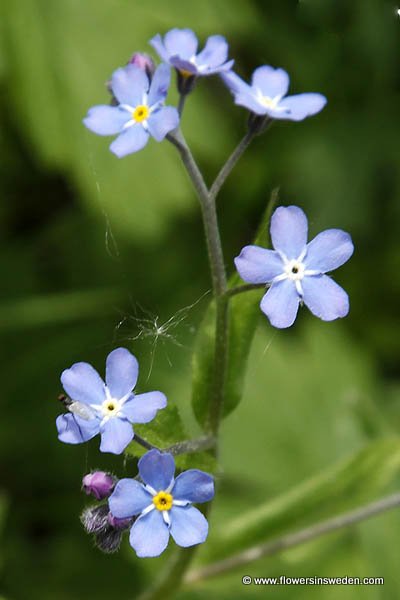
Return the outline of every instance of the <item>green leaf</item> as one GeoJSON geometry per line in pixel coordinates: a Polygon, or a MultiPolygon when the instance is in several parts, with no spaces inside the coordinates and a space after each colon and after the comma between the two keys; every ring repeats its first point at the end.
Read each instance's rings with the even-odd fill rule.
{"type": "Polygon", "coordinates": [[[395,437],[373,442],[351,457],[341,461],[286,493],[247,512],[216,530],[210,545],[210,556],[221,557],[291,531],[297,530],[310,524],[336,515],[373,500],[377,494],[381,493],[400,471],[400,438],[395,437]]]}
{"type": "MultiPolygon", "coordinates": [[[[229,343],[227,373],[225,387],[224,402],[222,414],[224,418],[235,409],[241,400],[248,357],[251,345],[256,329],[259,313],[259,301],[263,291],[257,289],[233,296],[230,302],[229,325],[229,343]]],[[[209,375],[213,373],[215,336],[215,302],[211,301],[197,335],[192,364],[192,403],[195,415],[200,425],[204,426],[206,421],[209,402],[213,392],[213,378],[209,375]]],[[[274,189],[272,193],[253,244],[267,246],[269,241],[268,227],[272,210],[278,198],[278,189],[274,189]]],[[[229,280],[229,288],[242,284],[239,276],[236,272],[229,280]]]]}
{"type": "Polygon", "coordinates": [[[193,469],[198,469],[213,474],[217,472],[218,468],[218,464],[216,459],[213,455],[211,451],[202,451],[204,452],[199,452],[179,455],[175,457],[175,461],[176,465],[180,470],[193,469]]]}
{"type": "MultiPolygon", "coordinates": [[[[149,423],[141,425],[138,424],[134,426],[135,433],[151,444],[161,449],[165,449],[177,443],[188,439],[184,426],[177,407],[169,403],[167,407],[158,413],[155,419],[149,423]]],[[[210,451],[187,453],[175,456],[175,463],[178,470],[184,470],[192,468],[203,470],[210,473],[215,473],[217,470],[217,461],[210,451]]],[[[148,451],[133,439],[124,452],[130,456],[139,458],[148,451]]]]}
{"type": "MultiPolygon", "coordinates": [[[[135,433],[151,444],[163,449],[168,447],[180,441],[184,441],[187,437],[178,409],[175,405],[168,403],[166,408],[158,412],[157,416],[149,423],[141,425],[138,424],[134,426],[135,433]]],[[[125,453],[131,456],[140,457],[148,451],[133,440],[126,449],[125,453]]]]}

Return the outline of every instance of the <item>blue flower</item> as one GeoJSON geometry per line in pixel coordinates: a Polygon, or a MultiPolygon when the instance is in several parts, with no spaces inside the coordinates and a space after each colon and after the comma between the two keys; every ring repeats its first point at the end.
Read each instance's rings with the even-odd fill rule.
{"type": "Polygon", "coordinates": [[[271,283],[270,288],[262,299],[260,307],[269,319],[272,325],[278,328],[285,328],[291,326],[295,320],[300,302],[304,303],[314,315],[325,321],[330,321],[347,315],[349,310],[349,301],[346,292],[329,277],[326,273],[344,264],[352,255],[354,248],[349,234],[339,229],[330,229],[322,232],[307,244],[308,223],[304,212],[296,206],[278,207],[271,219],[271,237],[274,250],[265,249],[254,245],[246,246],[235,260],[235,265],[242,279],[252,284],[271,283]]]}
{"type": "Polygon", "coordinates": [[[257,115],[265,115],[273,119],[287,119],[295,121],[300,121],[321,111],[327,102],[326,98],[318,93],[305,93],[292,96],[286,96],[289,85],[289,75],[282,69],[276,69],[270,66],[261,66],[254,71],[251,84],[247,84],[236,74],[232,71],[221,74],[222,79],[235,97],[235,103],[245,107],[257,115]]]}
{"type": "Polygon", "coordinates": [[[139,557],[158,557],[167,547],[170,534],[178,545],[184,547],[192,546],[204,542],[208,533],[208,524],[206,518],[191,504],[206,502],[214,497],[214,485],[212,476],[199,470],[191,469],[182,473],[174,480],[175,466],[173,456],[167,453],[162,453],[157,450],[151,450],[140,459],[138,465],[139,473],[144,484],[132,479],[123,479],[118,482],[114,491],[109,500],[110,513],[119,518],[137,517],[130,531],[130,543],[139,557]]]}
{"type": "Polygon", "coordinates": [[[224,37],[219,35],[210,36],[207,40],[204,49],[197,54],[198,41],[196,36],[192,30],[188,29],[173,29],[165,34],[164,39],[158,34],[150,40],[150,43],[157,52],[163,61],[170,64],[186,76],[206,76],[226,71],[230,69],[235,61],[232,60],[227,62],[228,54],[228,45],[224,37]]]}
{"type": "Polygon", "coordinates": [[[100,451],[121,454],[134,437],[131,423],[146,423],[152,420],[159,409],[165,408],[167,403],[165,395],[158,391],[135,395],[132,391],[136,384],[138,373],[138,361],[126,348],[117,348],[108,355],[106,363],[106,385],[97,372],[90,364],[83,362],[76,363],[61,374],[61,381],[64,389],[70,398],[66,405],[70,413],[60,415],[56,421],[59,439],[65,443],[76,444],[88,441],[100,432],[101,435],[100,451]]]}
{"type": "Polygon", "coordinates": [[[118,69],[113,73],[110,84],[110,88],[117,102],[117,106],[103,105],[92,107],[83,121],[87,128],[100,135],[109,135],[120,134],[110,145],[110,150],[120,158],[143,148],[147,143],[150,135],[159,142],[163,140],[167,134],[178,126],[179,122],[178,111],[173,107],[164,107],[163,104],[167,94],[170,82],[170,67],[162,63],[156,70],[150,84],[148,77],[144,69],[132,64],[118,69]]]}

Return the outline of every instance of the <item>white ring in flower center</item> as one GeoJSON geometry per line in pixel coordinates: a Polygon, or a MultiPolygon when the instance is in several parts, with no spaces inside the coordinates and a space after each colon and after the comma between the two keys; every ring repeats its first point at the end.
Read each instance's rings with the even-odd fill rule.
{"type": "Polygon", "coordinates": [[[119,412],[121,408],[121,402],[112,398],[109,398],[104,401],[101,406],[102,412],[105,417],[109,417],[116,416],[119,412]]]}
{"type": "Polygon", "coordinates": [[[284,268],[285,273],[288,279],[295,281],[299,281],[302,280],[305,274],[305,264],[300,261],[296,259],[288,261],[284,268]]]}

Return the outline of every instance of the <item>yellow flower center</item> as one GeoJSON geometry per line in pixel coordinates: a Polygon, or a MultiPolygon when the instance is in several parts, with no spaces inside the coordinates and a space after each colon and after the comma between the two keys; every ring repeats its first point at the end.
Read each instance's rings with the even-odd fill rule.
{"type": "Polygon", "coordinates": [[[170,494],[164,491],[160,491],[157,495],[153,497],[153,502],[157,510],[162,511],[171,509],[173,502],[173,496],[170,494]]]}
{"type": "Polygon", "coordinates": [[[139,123],[147,119],[149,115],[149,108],[145,105],[140,105],[136,107],[132,113],[132,117],[134,121],[139,122],[139,123]]]}
{"type": "Polygon", "coordinates": [[[194,74],[191,72],[187,70],[183,69],[179,69],[179,71],[182,77],[187,78],[192,77],[194,74]]]}
{"type": "Polygon", "coordinates": [[[266,96],[262,96],[262,98],[260,98],[260,101],[265,108],[272,109],[276,109],[278,103],[277,98],[273,98],[266,96]]]}

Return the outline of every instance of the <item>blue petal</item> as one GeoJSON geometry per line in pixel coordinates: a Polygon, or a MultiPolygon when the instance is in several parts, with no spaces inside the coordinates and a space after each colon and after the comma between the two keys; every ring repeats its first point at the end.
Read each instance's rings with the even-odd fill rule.
{"type": "Polygon", "coordinates": [[[130,65],[117,69],[113,74],[111,80],[111,87],[114,95],[120,104],[127,104],[132,107],[134,107],[142,103],[143,94],[147,93],[149,85],[148,78],[145,71],[134,65],[130,65]]]}
{"type": "Polygon", "coordinates": [[[82,419],[75,415],[69,414],[64,414],[57,417],[56,422],[58,433],[58,439],[64,443],[75,444],[86,442],[95,436],[99,431],[99,421],[95,419],[88,421],[82,419]]]}
{"type": "Polygon", "coordinates": [[[138,518],[132,526],[130,534],[130,544],[135,551],[138,557],[154,557],[158,556],[164,551],[168,544],[169,538],[169,529],[162,516],[161,511],[155,509],[149,513],[138,518]]]}
{"type": "Polygon", "coordinates": [[[231,60],[219,66],[213,67],[208,67],[204,72],[203,70],[198,74],[201,75],[205,75],[220,74],[224,72],[226,72],[230,70],[234,64],[235,60],[231,60]]]}
{"type": "Polygon", "coordinates": [[[252,78],[252,86],[260,90],[263,96],[266,96],[270,98],[274,98],[277,96],[283,96],[287,93],[289,85],[289,75],[282,69],[278,68],[276,69],[270,66],[261,66],[254,71],[252,78]]]}
{"type": "Polygon", "coordinates": [[[190,502],[197,503],[207,502],[214,497],[214,480],[212,476],[202,471],[195,469],[191,469],[182,473],[176,478],[172,492],[173,498],[179,500],[186,500],[190,502]]]}
{"type": "Polygon", "coordinates": [[[149,106],[153,106],[155,104],[159,102],[164,101],[167,95],[170,82],[170,66],[166,64],[159,65],[154,74],[150,87],[148,98],[148,102],[149,106]]]}
{"type": "Polygon", "coordinates": [[[101,439],[100,452],[107,452],[115,454],[121,454],[132,440],[134,435],[132,426],[128,421],[115,417],[111,417],[101,428],[101,439]]]}
{"type": "Polygon", "coordinates": [[[83,122],[88,129],[99,135],[111,135],[119,133],[123,128],[124,124],[131,118],[128,112],[118,107],[115,107],[103,105],[95,106],[89,109],[87,116],[83,120],[83,122]]]}
{"type": "Polygon", "coordinates": [[[152,504],[152,497],[149,492],[147,492],[142,484],[132,479],[125,478],[118,481],[114,490],[108,501],[110,510],[113,515],[118,518],[128,518],[139,514],[147,507],[152,504]]]}
{"type": "Polygon", "coordinates": [[[314,315],[325,321],[329,321],[344,317],[349,313],[349,299],[347,293],[326,274],[321,276],[307,276],[302,280],[303,298],[306,305],[314,315]]]}
{"type": "Polygon", "coordinates": [[[196,63],[199,65],[205,65],[209,67],[217,67],[222,65],[227,60],[228,54],[228,45],[225,38],[220,35],[212,35],[207,40],[204,49],[196,56],[196,63]]]}
{"type": "Polygon", "coordinates": [[[251,245],[243,248],[239,256],[234,259],[236,267],[242,279],[247,282],[257,284],[270,282],[275,277],[283,273],[284,269],[282,258],[277,252],[259,247],[260,246],[251,245]]]}
{"type": "Polygon", "coordinates": [[[165,408],[167,404],[167,400],[164,394],[158,391],[150,392],[133,396],[133,398],[124,403],[122,410],[125,417],[132,423],[147,423],[154,419],[158,410],[165,408]]]}
{"type": "Polygon", "coordinates": [[[145,130],[142,125],[138,123],[128,128],[115,139],[110,146],[110,150],[117,156],[120,158],[140,150],[146,145],[149,138],[149,134],[145,130]]]}
{"type": "Polygon", "coordinates": [[[170,57],[177,56],[184,59],[189,59],[196,54],[198,42],[196,37],[192,30],[188,29],[171,29],[164,37],[164,45],[170,57]]]}
{"type": "Polygon", "coordinates": [[[230,90],[233,94],[242,93],[251,93],[251,87],[245,82],[235,73],[232,70],[227,72],[223,72],[220,76],[224,83],[230,90]]]}
{"type": "Polygon", "coordinates": [[[169,55],[164,45],[161,37],[160,34],[158,34],[152,38],[149,43],[156,51],[159,55],[162,60],[166,62],[170,61],[169,60],[169,55]]]}
{"type": "Polygon", "coordinates": [[[354,248],[350,235],[342,230],[336,229],[331,229],[322,232],[315,237],[307,246],[307,254],[304,262],[307,269],[313,270],[317,270],[323,273],[330,271],[339,267],[347,261],[352,255],[354,248]]]}
{"type": "Polygon", "coordinates": [[[280,113],[277,110],[273,118],[288,119],[295,121],[299,121],[309,116],[315,115],[323,109],[327,102],[327,100],[323,95],[316,93],[306,93],[287,97],[281,100],[278,106],[287,109],[280,113]],[[290,112],[286,113],[288,109],[290,112]]]}
{"type": "Polygon", "coordinates": [[[76,401],[91,404],[101,404],[105,399],[105,386],[103,381],[95,369],[89,364],[84,362],[74,363],[71,368],[63,371],[61,375],[61,382],[64,389],[70,398],[76,401]]]}
{"type": "Polygon", "coordinates": [[[173,479],[175,470],[175,463],[172,455],[168,453],[163,453],[156,450],[151,450],[139,460],[138,465],[139,473],[142,480],[147,484],[151,486],[154,490],[159,491],[165,490],[169,486],[173,479]]]}
{"type": "Polygon", "coordinates": [[[117,348],[108,355],[106,362],[106,383],[112,397],[116,399],[120,399],[131,392],[136,384],[138,376],[138,361],[126,348],[117,348]]]}
{"type": "Polygon", "coordinates": [[[171,524],[170,531],[173,538],[178,545],[183,547],[187,547],[202,543],[206,540],[208,533],[208,523],[205,517],[199,510],[192,506],[182,507],[173,506],[170,512],[171,520],[171,524]]]}
{"type": "Polygon", "coordinates": [[[263,115],[270,114],[271,111],[259,102],[251,88],[246,91],[242,91],[238,92],[235,96],[235,104],[242,106],[246,108],[255,114],[259,115],[263,115]]]}
{"type": "Polygon", "coordinates": [[[177,109],[173,107],[164,107],[151,114],[148,120],[148,129],[151,135],[159,142],[161,142],[169,132],[179,126],[179,115],[177,109]]]}
{"type": "Polygon", "coordinates": [[[170,64],[178,70],[181,71],[185,71],[193,75],[198,75],[199,71],[196,65],[192,63],[187,60],[179,58],[180,57],[175,56],[170,58],[170,64]]]}
{"type": "Polygon", "coordinates": [[[271,287],[263,298],[260,304],[260,308],[269,319],[273,326],[279,328],[286,328],[291,326],[295,320],[297,314],[300,298],[297,292],[295,284],[293,281],[287,279],[285,280],[273,283],[271,287]]]}
{"type": "Polygon", "coordinates": [[[306,216],[300,208],[295,206],[278,207],[273,214],[271,220],[271,237],[274,249],[284,253],[288,259],[297,259],[305,248],[307,241],[308,226],[306,216]]]}

